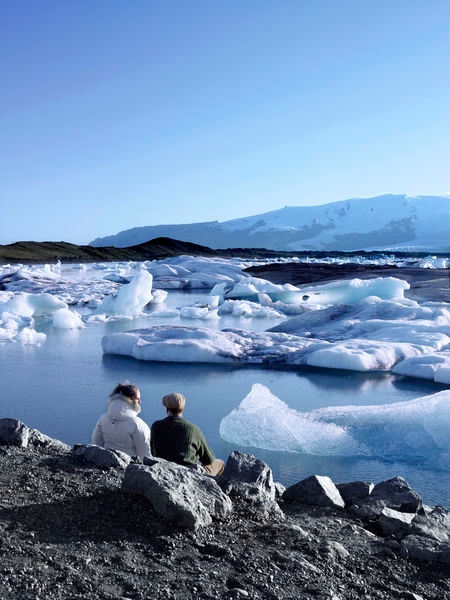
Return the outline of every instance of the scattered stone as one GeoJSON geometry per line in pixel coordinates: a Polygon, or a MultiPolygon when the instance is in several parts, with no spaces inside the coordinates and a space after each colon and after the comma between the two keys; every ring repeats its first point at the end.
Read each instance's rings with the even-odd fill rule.
{"type": "Polygon", "coordinates": [[[450,511],[442,506],[436,506],[433,510],[425,515],[417,515],[412,522],[410,532],[414,535],[429,537],[441,542],[450,542],[450,511]]]}
{"type": "Polygon", "coordinates": [[[29,444],[35,447],[46,448],[44,449],[50,450],[68,452],[72,449],[70,446],[59,440],[50,437],[42,433],[36,429],[29,429],[29,444]]]}
{"type": "Polygon", "coordinates": [[[336,486],[329,477],[323,476],[313,475],[287,488],[283,494],[283,499],[287,501],[294,501],[310,505],[314,505],[323,507],[344,508],[345,504],[336,486]]]}
{"type": "MultiPolygon", "coordinates": [[[[352,598],[388,600],[450,600],[449,570],[450,555],[448,510],[442,507],[420,507],[417,514],[387,506],[381,498],[374,502],[381,509],[376,513],[371,495],[357,498],[359,503],[339,512],[308,503],[280,501],[284,521],[269,518],[262,524],[257,502],[266,497],[277,506],[276,484],[273,498],[270,472],[251,455],[233,457],[239,476],[227,483],[233,491],[233,506],[216,479],[207,475],[202,468],[181,467],[160,459],[146,459],[142,465],[133,458],[125,471],[118,468],[101,468],[77,455],[72,451],[34,430],[29,430],[28,446],[4,445],[0,448],[0,598],[19,600],[26,598],[66,599],[68,591],[72,598],[150,598],[160,600],[234,599],[250,597],[254,600],[287,600],[291,598],[346,600],[352,598]],[[355,518],[355,506],[361,510],[368,505],[374,516],[367,521],[355,518]],[[410,527],[405,536],[395,530],[399,527],[410,527]],[[245,473],[245,464],[250,466],[251,475],[245,473]],[[249,493],[252,487],[261,491],[249,493]]],[[[352,482],[347,488],[364,488],[366,482],[352,482]]],[[[119,455],[105,450],[101,456],[119,455]]]]}
{"type": "Polygon", "coordinates": [[[384,536],[389,537],[391,536],[398,540],[402,539],[410,530],[411,523],[415,516],[413,513],[406,513],[384,507],[379,518],[379,525],[384,536]]]}
{"type": "Polygon", "coordinates": [[[272,472],[269,466],[255,456],[237,451],[233,451],[226,462],[223,474],[217,481],[225,493],[232,498],[243,500],[251,504],[253,509],[264,519],[283,520],[284,514],[276,501],[277,493],[277,487],[273,480],[272,472]]]}
{"type": "Polygon", "coordinates": [[[85,445],[75,445],[73,449],[73,455],[76,457],[103,469],[114,468],[121,469],[125,469],[131,460],[131,457],[126,453],[114,450],[109,450],[93,444],[87,444],[85,445]]]}
{"type": "Polygon", "coordinates": [[[407,535],[402,541],[402,549],[406,551],[407,556],[420,561],[442,563],[440,564],[450,565],[450,544],[447,543],[443,543],[433,539],[415,535],[407,535]]]}
{"type": "Polygon", "coordinates": [[[382,501],[386,507],[403,512],[417,513],[422,506],[422,499],[409,485],[404,478],[398,476],[375,485],[370,496],[370,501],[382,501]]]}
{"type": "Polygon", "coordinates": [[[26,448],[29,440],[29,430],[27,426],[19,420],[11,418],[2,418],[0,421],[0,444],[5,445],[11,445],[26,448]]]}
{"type": "Polygon", "coordinates": [[[374,483],[357,481],[358,482],[353,482],[338,484],[336,486],[340,493],[345,503],[346,507],[366,501],[368,497],[374,489],[374,483]]]}

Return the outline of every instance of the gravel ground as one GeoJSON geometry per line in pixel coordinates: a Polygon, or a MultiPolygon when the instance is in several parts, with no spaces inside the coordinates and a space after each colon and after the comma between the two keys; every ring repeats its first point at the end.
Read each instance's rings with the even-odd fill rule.
{"type": "Polygon", "coordinates": [[[272,600],[293,599],[372,600],[377,599],[450,600],[449,567],[414,562],[401,554],[397,542],[381,539],[363,529],[356,520],[344,512],[286,504],[281,505],[286,517],[284,522],[265,522],[247,506],[235,504],[231,518],[194,532],[181,530],[160,520],[144,498],[121,492],[122,471],[111,470],[105,471],[76,462],[70,453],[55,449],[21,448],[0,446],[0,555],[0,598],[25,600],[66,599],[238,599],[242,598],[272,600]]]}

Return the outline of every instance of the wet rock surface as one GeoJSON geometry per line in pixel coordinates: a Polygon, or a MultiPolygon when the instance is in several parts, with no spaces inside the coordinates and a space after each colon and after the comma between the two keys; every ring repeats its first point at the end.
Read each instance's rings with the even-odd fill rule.
{"type": "MultiPolygon", "coordinates": [[[[371,599],[450,600],[449,566],[436,560],[435,548],[447,540],[448,510],[436,507],[430,521],[424,511],[407,543],[392,537],[383,537],[369,530],[366,524],[350,510],[306,505],[277,498],[284,518],[272,518],[269,512],[257,509],[262,494],[256,494],[258,501],[249,501],[249,495],[233,496],[233,509],[224,519],[215,519],[207,526],[194,529],[180,528],[158,515],[146,497],[123,490],[124,469],[112,467],[99,468],[64,445],[34,432],[28,447],[0,444],[0,598],[9,599],[172,599],[313,599],[351,600],[371,599]],[[423,530],[433,529],[433,537],[422,538],[423,530]]],[[[404,484],[398,480],[390,483],[396,490],[404,484]]]]}

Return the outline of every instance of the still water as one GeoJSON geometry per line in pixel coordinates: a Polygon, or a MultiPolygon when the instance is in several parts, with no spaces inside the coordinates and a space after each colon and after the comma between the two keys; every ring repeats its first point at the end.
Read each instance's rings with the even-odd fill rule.
{"type": "MultiPolygon", "coordinates": [[[[28,425],[69,444],[90,442],[90,435],[97,418],[105,409],[108,395],[116,384],[127,379],[140,387],[143,404],[141,416],[149,424],[165,415],[160,398],[170,391],[180,391],[188,398],[184,417],[200,425],[217,456],[225,458],[235,449],[254,454],[269,464],[277,480],[288,486],[312,474],[328,475],[337,483],[358,480],[380,481],[401,474],[421,495],[427,504],[450,504],[450,485],[448,473],[426,469],[421,464],[388,461],[364,457],[325,457],[270,451],[229,444],[219,437],[219,423],[249,393],[254,383],[261,383],[291,408],[301,411],[327,406],[380,404],[409,400],[447,388],[430,382],[386,374],[374,374],[306,369],[269,369],[255,366],[235,367],[200,364],[161,364],[144,362],[125,357],[102,355],[101,339],[105,333],[167,323],[167,319],[155,317],[148,319],[102,323],[89,323],[83,330],[57,330],[44,323],[36,323],[36,329],[47,333],[47,340],[40,348],[8,342],[0,345],[1,386],[0,393],[0,416],[18,418],[28,425]]],[[[222,320],[212,326],[263,330],[274,324],[265,320],[222,320]]],[[[201,294],[190,295],[178,293],[172,295],[174,303],[188,304],[202,299],[201,294]]],[[[205,326],[204,322],[189,321],[183,325],[205,326]]],[[[181,324],[174,319],[171,324],[181,324]]]]}

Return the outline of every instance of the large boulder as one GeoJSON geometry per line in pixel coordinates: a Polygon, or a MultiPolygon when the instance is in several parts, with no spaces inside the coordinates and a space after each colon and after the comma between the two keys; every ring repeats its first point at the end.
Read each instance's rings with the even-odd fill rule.
{"type": "Polygon", "coordinates": [[[229,496],[236,496],[245,497],[249,499],[266,498],[275,499],[276,493],[276,488],[270,467],[264,462],[252,455],[233,450],[227,461],[222,475],[220,478],[220,484],[229,496]]]}
{"type": "Polygon", "coordinates": [[[344,501],[339,491],[331,479],[325,476],[313,475],[287,488],[283,494],[284,501],[294,501],[304,504],[325,507],[342,508],[346,507],[344,501]]]}
{"type": "Polygon", "coordinates": [[[357,481],[339,484],[335,484],[340,493],[345,503],[346,507],[366,501],[374,488],[374,484],[370,482],[357,481]]]}
{"type": "Polygon", "coordinates": [[[450,565],[450,543],[440,542],[434,539],[415,535],[407,535],[402,541],[402,545],[401,546],[403,554],[416,560],[421,561],[442,563],[440,564],[450,565]]]}
{"type": "Polygon", "coordinates": [[[417,513],[422,507],[422,499],[409,485],[403,477],[397,476],[388,480],[379,483],[375,485],[370,496],[370,501],[382,501],[386,507],[403,512],[417,513]]]}
{"type": "Polygon", "coordinates": [[[168,521],[174,522],[180,527],[194,530],[200,527],[210,525],[213,518],[224,519],[228,516],[232,509],[232,504],[230,498],[224,494],[214,478],[201,474],[196,470],[167,461],[160,460],[151,465],[131,464],[127,467],[122,484],[122,489],[127,492],[142,495],[147,498],[158,515],[168,521]]]}
{"type": "Polygon", "coordinates": [[[415,514],[423,509],[423,505],[421,497],[409,485],[402,477],[397,476],[381,482],[375,485],[369,496],[351,505],[348,509],[359,518],[365,521],[373,521],[379,518],[384,509],[387,508],[398,511],[402,513],[411,513],[415,514]]]}
{"type": "Polygon", "coordinates": [[[11,445],[25,448],[28,446],[29,436],[29,430],[27,426],[19,420],[11,418],[2,418],[0,421],[0,445],[11,445]]]}
{"type": "Polygon", "coordinates": [[[425,515],[416,515],[411,525],[410,533],[413,535],[417,535],[434,539],[440,542],[450,543],[450,512],[448,509],[441,506],[436,506],[431,512],[425,515]]]}
{"type": "Polygon", "coordinates": [[[412,513],[401,512],[385,507],[382,511],[379,517],[379,524],[382,534],[386,537],[393,537],[398,540],[399,540],[409,533],[410,529],[411,523],[415,515],[412,513]]]}
{"type": "Polygon", "coordinates": [[[112,468],[125,469],[130,462],[132,458],[127,454],[119,451],[106,449],[100,446],[92,444],[80,444],[73,447],[73,455],[78,459],[104,469],[112,468]]]}
{"type": "Polygon", "coordinates": [[[255,456],[237,451],[233,451],[227,461],[222,476],[218,478],[218,482],[224,492],[232,498],[237,498],[251,504],[252,508],[262,517],[276,519],[283,519],[284,515],[276,501],[278,488],[273,479],[273,475],[269,466],[255,456]]]}
{"type": "Polygon", "coordinates": [[[69,445],[59,440],[50,437],[44,434],[36,429],[29,429],[29,445],[38,448],[42,448],[48,451],[53,450],[57,452],[68,452],[72,449],[69,445]]]}

